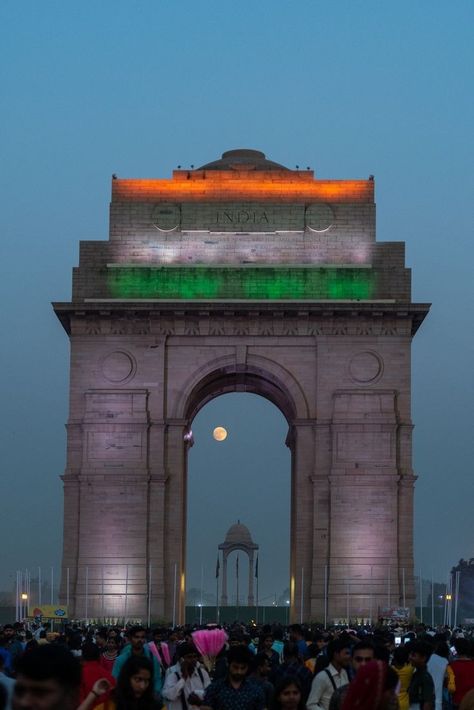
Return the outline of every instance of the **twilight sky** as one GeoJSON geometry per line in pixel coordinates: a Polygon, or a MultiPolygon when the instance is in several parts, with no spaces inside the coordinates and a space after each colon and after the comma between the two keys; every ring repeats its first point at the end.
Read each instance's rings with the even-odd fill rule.
{"type": "MultiPolygon", "coordinates": [[[[62,490],[59,476],[64,469],[68,373],[68,340],[49,304],[71,298],[71,268],[78,263],[79,239],[107,239],[111,173],[124,177],[169,177],[174,167],[204,164],[231,148],[256,148],[289,167],[311,165],[318,178],[349,179],[376,175],[377,240],[406,240],[408,265],[413,269],[413,300],[434,304],[413,345],[414,468],[419,477],[416,489],[416,569],[441,581],[459,557],[474,557],[474,526],[472,512],[473,283],[473,41],[474,5],[471,0],[442,1],[318,0],[210,0],[140,1],[3,0],[0,6],[0,142],[2,303],[0,525],[1,544],[0,589],[11,585],[16,568],[59,567],[62,529],[62,490]]],[[[203,565],[206,589],[213,594],[216,546],[236,519],[248,524],[261,549],[260,595],[270,599],[288,585],[289,454],[284,445],[286,423],[277,409],[263,399],[249,395],[230,395],[214,400],[199,413],[193,427],[197,442],[190,455],[189,557],[188,586],[198,588],[203,565]],[[222,490],[222,507],[208,515],[205,496],[218,485],[222,490]],[[215,444],[210,433],[217,423],[230,429],[227,443],[215,444]]]]}

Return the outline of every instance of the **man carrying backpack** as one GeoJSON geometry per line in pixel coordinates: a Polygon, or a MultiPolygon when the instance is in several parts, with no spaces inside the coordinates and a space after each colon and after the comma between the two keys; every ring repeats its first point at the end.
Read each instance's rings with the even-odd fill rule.
{"type": "Polygon", "coordinates": [[[335,690],[349,683],[347,669],[351,662],[350,643],[347,639],[337,639],[329,643],[327,649],[327,653],[329,664],[325,669],[321,671],[314,677],[310,693],[307,702],[307,710],[328,710],[331,698],[335,690]]]}
{"type": "Polygon", "coordinates": [[[177,651],[179,658],[178,663],[167,669],[162,693],[168,710],[189,710],[194,706],[201,706],[205,690],[210,683],[210,678],[205,668],[198,662],[199,654],[194,645],[189,643],[183,643],[178,646],[177,651]]]}

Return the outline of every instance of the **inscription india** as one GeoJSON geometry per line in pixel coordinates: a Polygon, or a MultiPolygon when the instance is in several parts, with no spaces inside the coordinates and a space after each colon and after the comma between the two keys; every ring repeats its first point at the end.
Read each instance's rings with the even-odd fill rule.
{"type": "Polygon", "coordinates": [[[158,230],[168,232],[177,230],[190,231],[216,231],[220,232],[245,231],[299,231],[308,228],[314,231],[325,231],[330,228],[336,217],[331,206],[323,203],[318,203],[307,205],[272,203],[261,204],[255,203],[197,203],[161,203],[152,208],[151,221],[158,230]]]}
{"type": "Polygon", "coordinates": [[[234,211],[228,210],[224,211],[216,211],[215,222],[217,224],[245,224],[249,222],[256,224],[269,223],[269,219],[265,211],[257,212],[255,211],[239,210],[234,211]]]}
{"type": "Polygon", "coordinates": [[[227,231],[231,232],[240,231],[292,231],[304,229],[304,205],[285,205],[272,203],[262,204],[248,202],[232,203],[217,203],[181,203],[181,230],[188,230],[227,231]]]}

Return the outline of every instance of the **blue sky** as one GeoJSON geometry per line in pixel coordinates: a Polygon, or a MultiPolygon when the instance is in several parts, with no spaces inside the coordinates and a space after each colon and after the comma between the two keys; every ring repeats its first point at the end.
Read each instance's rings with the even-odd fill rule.
{"type": "MultiPolygon", "coordinates": [[[[321,178],[357,178],[375,174],[379,240],[406,240],[408,265],[413,269],[413,300],[433,303],[431,314],[413,341],[414,464],[419,478],[416,491],[416,566],[442,580],[452,562],[474,555],[472,511],[472,388],[473,336],[472,330],[473,42],[474,5],[470,1],[322,2],[318,0],[280,1],[125,1],[4,0],[0,7],[1,112],[0,135],[2,349],[1,478],[3,560],[0,587],[18,567],[59,565],[63,497],[59,477],[64,467],[68,369],[68,340],[50,309],[50,301],[70,299],[71,268],[77,264],[79,239],[106,239],[111,173],[124,177],[167,177],[177,165],[203,164],[236,147],[256,148],[289,167],[310,165],[321,178]]],[[[208,531],[213,552],[195,553],[188,580],[193,587],[199,583],[200,565],[214,565],[214,550],[227,526],[208,531]]],[[[261,591],[269,595],[285,586],[286,561],[280,567],[272,564],[274,578],[261,591]]],[[[209,408],[203,431],[226,413],[209,408]]]]}

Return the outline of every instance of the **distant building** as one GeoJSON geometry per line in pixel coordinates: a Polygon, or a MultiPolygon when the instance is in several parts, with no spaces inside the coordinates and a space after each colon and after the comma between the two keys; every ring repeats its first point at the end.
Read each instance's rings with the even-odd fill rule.
{"type": "MultiPolygon", "coordinates": [[[[259,547],[252,539],[249,529],[239,521],[230,527],[226,535],[225,541],[218,546],[218,551],[222,550],[223,570],[223,576],[221,600],[221,606],[228,606],[227,577],[227,569],[228,557],[232,552],[240,550],[247,554],[249,567],[248,582],[248,591],[247,606],[252,607],[255,603],[253,581],[254,583],[254,556],[258,551],[259,547]]],[[[239,607],[239,563],[237,556],[236,563],[236,573],[237,591],[236,606],[239,607]]],[[[255,574],[258,575],[258,571],[255,569],[255,574]]]]}
{"type": "Polygon", "coordinates": [[[474,558],[467,560],[461,559],[457,565],[452,568],[451,573],[451,579],[453,594],[453,602],[455,602],[457,592],[457,602],[458,606],[457,615],[457,622],[463,624],[474,624],[474,558]]]}

